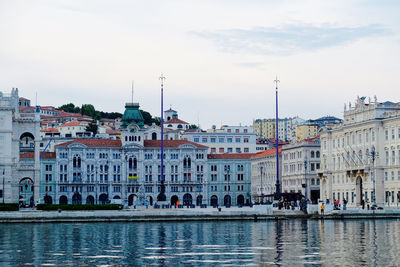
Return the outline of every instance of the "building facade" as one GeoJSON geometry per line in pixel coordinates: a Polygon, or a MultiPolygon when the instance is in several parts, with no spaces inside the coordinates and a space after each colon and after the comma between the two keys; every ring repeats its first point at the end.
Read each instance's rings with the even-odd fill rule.
{"type": "Polygon", "coordinates": [[[320,142],[319,138],[314,138],[312,139],[307,139],[300,142],[286,145],[282,147],[282,165],[283,167],[281,179],[282,185],[282,192],[295,194],[299,196],[304,196],[316,204],[320,196],[320,179],[318,175],[320,168],[321,155],[320,152],[320,142]]]}
{"type": "Polygon", "coordinates": [[[208,190],[208,203],[212,206],[238,206],[249,205],[251,202],[251,158],[254,154],[209,154],[207,163],[208,173],[207,192],[208,190]]]}
{"type": "Polygon", "coordinates": [[[377,206],[397,205],[400,201],[400,105],[389,101],[380,103],[376,100],[366,102],[364,97],[357,99],[354,106],[350,105],[344,109],[344,121],[334,127],[325,129],[321,132],[321,170],[319,174],[321,178],[321,198],[333,200],[337,199],[341,201],[347,200],[349,205],[360,206],[373,203],[375,193],[377,206]],[[372,151],[376,152],[374,159],[372,151]]]}
{"type": "MultiPolygon", "coordinates": [[[[277,169],[277,164],[276,149],[270,149],[262,152],[257,153],[252,157],[251,162],[251,196],[253,200],[257,203],[263,203],[272,202],[274,198],[274,194],[276,191],[277,169]]],[[[279,147],[279,177],[281,177],[282,171],[282,160],[281,153],[283,148],[279,147]]]]}
{"type": "MultiPolygon", "coordinates": [[[[302,124],[305,120],[298,117],[294,117],[292,118],[288,118],[278,119],[278,135],[279,139],[287,142],[296,141],[296,126],[302,124]]],[[[253,125],[254,133],[258,136],[265,139],[270,139],[276,137],[276,119],[258,119],[253,121],[253,125]]]]}
{"type": "Polygon", "coordinates": [[[13,88],[10,95],[0,92],[0,173],[2,181],[0,184],[2,199],[5,203],[16,203],[21,202],[28,205],[32,205],[39,199],[40,177],[39,145],[40,137],[40,110],[38,107],[34,108],[32,113],[19,113],[19,102],[18,89],[13,88]],[[25,153],[32,153],[32,160],[26,160],[20,156],[25,153]]]}
{"type": "Polygon", "coordinates": [[[240,153],[256,153],[256,134],[253,133],[251,127],[239,126],[224,126],[220,129],[211,129],[206,132],[200,130],[193,132],[185,132],[183,138],[193,142],[201,144],[209,147],[208,154],[240,153]]]}

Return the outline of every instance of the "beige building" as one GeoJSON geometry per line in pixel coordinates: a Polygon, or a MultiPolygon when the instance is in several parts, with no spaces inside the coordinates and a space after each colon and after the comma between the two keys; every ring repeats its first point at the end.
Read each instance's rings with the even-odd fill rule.
{"type": "Polygon", "coordinates": [[[283,167],[281,179],[283,193],[289,193],[306,196],[309,199],[314,203],[316,203],[320,196],[320,179],[317,173],[320,168],[320,142],[319,138],[315,138],[311,139],[306,139],[300,142],[286,145],[282,147],[282,165],[283,167]]]}
{"type": "MultiPolygon", "coordinates": [[[[284,118],[278,120],[278,133],[279,139],[287,142],[296,141],[296,126],[304,122],[304,120],[298,117],[294,117],[292,118],[284,118]]],[[[262,138],[266,139],[275,138],[276,134],[276,130],[275,119],[258,119],[253,121],[253,129],[255,134],[262,138]]]]}
{"type": "Polygon", "coordinates": [[[297,142],[300,142],[301,140],[314,138],[318,136],[319,134],[319,128],[320,128],[318,124],[303,124],[301,125],[297,125],[296,128],[296,138],[297,142]]]}
{"type": "Polygon", "coordinates": [[[341,201],[345,198],[350,206],[359,206],[363,204],[372,204],[374,188],[376,192],[376,203],[380,206],[398,206],[400,193],[400,104],[391,102],[380,102],[376,100],[366,102],[364,97],[357,99],[354,106],[350,104],[344,110],[344,121],[336,126],[325,129],[321,132],[321,170],[319,174],[321,178],[321,198],[332,200],[337,199],[341,201]],[[371,156],[373,149],[378,153],[373,165],[371,156]]]}
{"type": "MultiPolygon", "coordinates": [[[[276,176],[277,172],[276,167],[276,149],[270,149],[258,153],[253,156],[251,160],[251,196],[253,200],[257,203],[265,203],[268,201],[272,202],[274,198],[274,194],[276,189],[276,176]]],[[[279,151],[279,177],[281,177],[282,170],[281,165],[282,167],[281,152],[282,148],[280,146],[279,151]]]]}

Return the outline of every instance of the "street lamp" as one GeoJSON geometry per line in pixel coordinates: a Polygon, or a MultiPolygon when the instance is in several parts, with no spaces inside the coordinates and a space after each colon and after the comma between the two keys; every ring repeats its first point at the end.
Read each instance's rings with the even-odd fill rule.
{"type": "Polygon", "coordinates": [[[95,202],[97,206],[98,203],[98,192],[97,194],[98,186],[98,166],[97,165],[95,169],[96,169],[95,184],[95,190],[96,198],[95,202]]]}
{"type": "Polygon", "coordinates": [[[261,180],[260,178],[261,182],[261,202],[263,205],[263,199],[264,195],[263,190],[263,168],[264,167],[260,166],[260,170],[261,180]]]}
{"type": "Polygon", "coordinates": [[[375,173],[375,160],[378,156],[379,158],[379,153],[375,151],[375,146],[372,146],[371,152],[369,153],[367,153],[367,157],[371,158],[372,161],[371,176],[373,183],[373,194],[372,199],[373,203],[373,207],[377,207],[376,202],[376,190],[375,173]]]}
{"type": "Polygon", "coordinates": [[[3,186],[2,191],[3,201],[3,205],[5,202],[5,169],[3,169],[3,186]]]}
{"type": "Polygon", "coordinates": [[[305,190],[305,197],[306,203],[308,198],[307,185],[308,187],[307,180],[307,159],[305,156],[304,161],[304,176],[305,182],[304,186],[305,190]]]}
{"type": "Polygon", "coordinates": [[[276,79],[274,80],[276,87],[276,120],[275,124],[276,142],[276,183],[275,200],[280,200],[281,198],[281,191],[279,177],[279,144],[278,125],[278,83],[280,82],[276,76],[276,79]]]}

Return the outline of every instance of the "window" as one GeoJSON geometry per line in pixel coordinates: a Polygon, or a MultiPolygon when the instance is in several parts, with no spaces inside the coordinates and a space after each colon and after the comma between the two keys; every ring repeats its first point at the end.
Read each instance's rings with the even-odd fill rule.
{"type": "Polygon", "coordinates": [[[216,138],[210,138],[211,142],[211,143],[215,143],[216,142],[216,138]]]}
{"type": "Polygon", "coordinates": [[[224,139],[225,138],[221,137],[217,140],[221,143],[224,143],[224,139]]]}
{"type": "Polygon", "coordinates": [[[219,148],[219,153],[224,153],[224,148],[219,148]]]}
{"type": "Polygon", "coordinates": [[[385,181],[388,181],[388,172],[386,172],[384,173],[385,177],[385,181]]]}
{"type": "Polygon", "coordinates": [[[228,153],[232,153],[233,149],[232,148],[228,148],[228,153]]]}
{"type": "Polygon", "coordinates": [[[202,142],[205,143],[207,143],[208,139],[206,138],[202,138],[202,142]]]}
{"type": "Polygon", "coordinates": [[[249,138],[244,138],[244,143],[248,143],[249,142],[249,138]]]}
{"type": "Polygon", "coordinates": [[[394,182],[394,177],[395,175],[393,170],[391,173],[392,182],[393,180],[394,182]]]}
{"type": "Polygon", "coordinates": [[[376,132],[372,131],[371,136],[371,141],[374,142],[375,140],[375,133],[376,132]]]}
{"type": "Polygon", "coordinates": [[[244,150],[245,153],[249,153],[249,148],[247,147],[245,147],[244,150]]]}
{"type": "Polygon", "coordinates": [[[395,152],[393,149],[392,154],[392,161],[391,159],[393,166],[395,163],[395,152]]]}
{"type": "Polygon", "coordinates": [[[216,153],[216,148],[214,147],[212,148],[211,149],[211,153],[216,153]]]}
{"type": "Polygon", "coordinates": [[[241,149],[240,148],[236,148],[236,153],[240,153],[241,151],[241,149]]]}
{"type": "Polygon", "coordinates": [[[197,137],[195,137],[194,140],[194,142],[199,142],[199,138],[197,137]]]}
{"type": "Polygon", "coordinates": [[[389,153],[387,150],[385,153],[385,160],[387,166],[389,163],[389,153]]]}
{"type": "Polygon", "coordinates": [[[232,138],[228,138],[227,141],[228,143],[232,143],[232,138]]]}
{"type": "Polygon", "coordinates": [[[395,138],[395,131],[396,130],[392,129],[392,140],[396,139],[395,138]]]}
{"type": "Polygon", "coordinates": [[[389,139],[388,134],[389,134],[387,129],[386,131],[385,129],[385,140],[387,141],[389,139]]]}

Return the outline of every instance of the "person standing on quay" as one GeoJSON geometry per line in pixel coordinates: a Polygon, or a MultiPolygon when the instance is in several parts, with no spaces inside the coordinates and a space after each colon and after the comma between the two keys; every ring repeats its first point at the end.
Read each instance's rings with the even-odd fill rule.
{"type": "Polygon", "coordinates": [[[324,209],[325,207],[323,202],[321,205],[321,215],[324,215],[324,209]]]}

